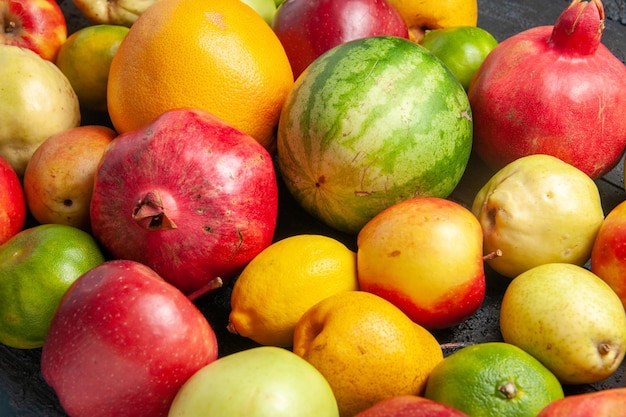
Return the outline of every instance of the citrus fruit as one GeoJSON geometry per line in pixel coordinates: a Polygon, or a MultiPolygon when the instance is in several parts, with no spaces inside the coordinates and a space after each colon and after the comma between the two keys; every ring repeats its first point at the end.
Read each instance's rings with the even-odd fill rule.
{"type": "Polygon", "coordinates": [[[103,112],[107,110],[107,88],[108,76],[111,62],[121,42],[129,31],[126,26],[102,24],[84,27],[71,34],[61,46],[56,60],[56,64],[69,80],[79,100],[81,107],[85,109],[103,112]]]}
{"type": "Polygon", "coordinates": [[[91,229],[89,211],[96,169],[107,145],[116,137],[116,133],[108,127],[95,125],[84,125],[65,130],[49,137],[34,152],[26,167],[23,180],[25,199],[31,214],[40,223],[58,223],[76,227],[87,231],[91,229]]]}
{"type": "Polygon", "coordinates": [[[476,26],[478,17],[478,4],[477,0],[388,0],[400,13],[408,26],[411,39],[417,42],[421,39],[427,30],[464,26],[476,26]]]}
{"type": "Polygon", "coordinates": [[[491,50],[498,44],[497,40],[487,30],[474,26],[458,26],[427,31],[419,43],[444,62],[460,82],[467,92],[470,81],[475,73],[491,50]]]}
{"type": "Polygon", "coordinates": [[[564,397],[562,386],[556,377],[536,359],[521,349],[511,344],[500,342],[486,342],[464,347],[448,356],[433,369],[428,380],[424,396],[429,399],[451,406],[473,417],[535,417],[538,412],[550,402],[564,397]]]}
{"type": "Polygon", "coordinates": [[[313,305],[325,298],[336,293],[358,289],[356,262],[356,254],[339,241],[323,235],[295,235],[275,242],[260,253],[246,266],[236,281],[231,296],[231,310],[228,327],[230,331],[249,338],[261,344],[287,347],[292,346],[295,325],[302,315],[313,305]]]}
{"type": "Polygon", "coordinates": [[[86,271],[104,262],[104,257],[99,247],[91,235],[79,229],[67,225],[47,224],[25,229],[0,246],[0,297],[4,300],[0,304],[0,343],[16,348],[26,349],[37,348],[42,346],[55,311],[62,297],[73,282],[86,271]]]}
{"type": "Polygon", "coordinates": [[[504,340],[525,350],[544,364],[563,384],[588,384],[598,382],[611,376],[619,367],[624,358],[626,347],[626,314],[620,299],[607,283],[584,267],[565,263],[551,263],[537,266],[517,276],[508,286],[504,294],[500,310],[500,329],[504,340]]]}
{"type": "Polygon", "coordinates": [[[298,78],[285,103],[280,119],[278,131],[278,163],[287,188],[304,210],[341,232],[355,234],[376,214],[395,203],[413,197],[448,197],[460,180],[468,163],[472,145],[471,109],[464,88],[442,62],[424,48],[404,38],[387,36],[377,36],[350,41],[336,46],[319,57],[298,78]]]}
{"type": "Polygon", "coordinates": [[[166,111],[174,108],[191,107],[208,111],[232,126],[252,136],[268,150],[272,150],[275,142],[275,131],[284,101],[293,84],[293,74],[286,54],[279,40],[270,27],[257,12],[239,0],[160,0],[144,12],[133,25],[113,58],[110,70],[107,96],[109,114],[117,133],[125,133],[147,124],[166,111]]]}
{"type": "Polygon", "coordinates": [[[347,291],[326,298],[308,309],[298,322],[295,329],[293,351],[308,361],[324,375],[334,392],[342,417],[352,416],[385,398],[405,394],[421,395],[432,370],[443,358],[442,349],[433,335],[427,330],[410,320],[402,311],[386,300],[376,295],[362,291],[347,291]]]}

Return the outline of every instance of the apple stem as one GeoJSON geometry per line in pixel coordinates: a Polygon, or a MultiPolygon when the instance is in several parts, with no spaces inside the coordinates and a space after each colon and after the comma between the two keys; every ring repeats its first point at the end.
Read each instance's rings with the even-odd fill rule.
{"type": "Polygon", "coordinates": [[[193,301],[205,294],[211,291],[219,288],[223,286],[223,280],[219,277],[217,277],[212,279],[206,284],[197,290],[186,296],[191,301],[193,301]]]}
{"type": "Polygon", "coordinates": [[[497,250],[487,254],[483,256],[483,261],[494,259],[497,257],[503,256],[502,255],[502,251],[501,249],[497,249],[497,250]]]}

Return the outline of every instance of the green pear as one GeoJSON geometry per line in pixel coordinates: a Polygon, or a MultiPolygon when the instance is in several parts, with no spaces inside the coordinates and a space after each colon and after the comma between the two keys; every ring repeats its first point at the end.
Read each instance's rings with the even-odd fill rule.
{"type": "Polygon", "coordinates": [[[531,268],[545,263],[562,262],[583,266],[590,257],[594,240],[604,219],[599,191],[594,181],[581,170],[555,157],[543,154],[536,154],[517,159],[495,173],[477,193],[471,206],[484,231],[484,253],[497,253],[501,255],[487,260],[489,266],[503,276],[512,278],[531,268]]]}
{"type": "Polygon", "coordinates": [[[539,360],[565,384],[582,384],[598,382],[612,375],[618,368],[623,360],[626,349],[626,313],[620,299],[607,283],[584,267],[565,263],[549,263],[532,268],[512,280],[504,293],[500,313],[500,328],[504,341],[518,346],[539,360]]]}

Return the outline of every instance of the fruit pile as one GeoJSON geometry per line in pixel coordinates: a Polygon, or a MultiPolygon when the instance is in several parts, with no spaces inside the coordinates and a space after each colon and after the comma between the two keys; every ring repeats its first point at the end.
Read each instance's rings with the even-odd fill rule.
{"type": "Polygon", "coordinates": [[[604,201],[599,182],[623,161],[626,144],[626,66],[602,41],[606,20],[601,0],[573,0],[564,6],[553,25],[534,27],[499,41],[480,25],[477,0],[176,0],[110,1],[0,0],[5,26],[0,43],[0,349],[9,356],[32,351],[38,379],[52,395],[60,414],[71,416],[292,416],[366,417],[387,416],[604,416],[623,409],[626,343],[626,198],[604,201]]]}

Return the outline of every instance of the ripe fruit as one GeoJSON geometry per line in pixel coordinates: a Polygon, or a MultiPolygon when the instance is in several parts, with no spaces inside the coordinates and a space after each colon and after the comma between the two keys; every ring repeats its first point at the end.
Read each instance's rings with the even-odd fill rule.
{"type": "Polygon", "coordinates": [[[112,59],[122,41],[128,32],[128,27],[119,25],[104,25],[93,25],[84,27],[71,34],[61,47],[56,60],[57,65],[68,79],[77,95],[82,108],[89,110],[103,112],[107,112],[107,85],[109,71],[112,59]]]}
{"type": "Polygon", "coordinates": [[[248,417],[338,417],[337,404],[330,386],[323,376],[310,364],[288,350],[276,347],[265,346],[252,348],[227,355],[199,370],[185,383],[176,396],[167,417],[243,416],[248,417]]]}
{"type": "Polygon", "coordinates": [[[49,224],[35,226],[22,231],[0,246],[0,292],[3,301],[0,305],[0,343],[16,348],[24,349],[37,348],[42,346],[47,335],[51,320],[61,299],[72,283],[88,270],[104,262],[104,257],[97,243],[88,233],[66,225],[49,224]]]}
{"type": "Polygon", "coordinates": [[[419,43],[444,62],[467,91],[471,79],[486,57],[498,43],[496,39],[488,32],[485,29],[474,26],[459,26],[440,29],[428,30],[419,43]]]}
{"type": "Polygon", "coordinates": [[[586,417],[590,416],[599,417],[612,417],[624,415],[624,405],[626,402],[626,388],[622,387],[617,388],[609,388],[598,391],[575,395],[571,395],[561,399],[553,401],[541,410],[537,417],[586,417]]]}
{"type": "Polygon", "coordinates": [[[293,334],[296,323],[309,308],[326,297],[340,292],[358,290],[356,254],[340,242],[332,238],[320,235],[295,235],[275,242],[260,253],[245,267],[235,282],[231,296],[231,308],[228,327],[229,331],[251,339],[260,344],[290,347],[293,343],[293,334]]]}
{"type": "Polygon", "coordinates": [[[342,417],[352,416],[385,398],[405,394],[418,395],[422,393],[431,370],[444,358],[439,344],[432,334],[409,319],[402,311],[381,297],[362,291],[347,291],[328,297],[310,308],[301,318],[295,327],[293,351],[308,361],[324,375],[334,392],[342,417]]]}
{"type": "Polygon", "coordinates": [[[273,21],[272,27],[284,47],[296,78],[319,56],[333,47],[352,40],[372,36],[388,35],[408,38],[408,32],[406,24],[396,9],[391,6],[387,0],[293,0],[284,3],[278,10],[273,21]]]}
{"type": "Polygon", "coordinates": [[[626,95],[621,93],[626,87],[626,65],[600,42],[605,24],[603,7],[600,0],[573,0],[560,15],[554,26],[542,26],[529,29],[504,40],[489,55],[479,69],[468,91],[474,118],[474,151],[490,168],[497,169],[523,156],[533,154],[550,154],[575,166],[595,180],[613,168],[620,161],[626,147],[626,127],[623,116],[626,112],[626,95]]]}
{"type": "Polygon", "coordinates": [[[396,8],[402,16],[408,26],[411,39],[417,42],[422,38],[427,30],[464,26],[476,26],[478,15],[478,7],[477,0],[389,0],[392,6],[396,8]]]}
{"type": "Polygon", "coordinates": [[[23,180],[25,197],[30,212],[39,223],[55,223],[67,225],[90,231],[90,218],[89,213],[96,169],[106,147],[118,134],[106,126],[86,125],[67,129],[49,137],[36,149],[26,167],[23,180]]]}
{"type": "Polygon", "coordinates": [[[104,24],[121,25],[130,27],[145,10],[158,1],[156,0],[73,0],[72,2],[87,19],[93,24],[104,24]]]}
{"type": "Polygon", "coordinates": [[[487,260],[488,265],[501,275],[512,278],[535,266],[553,262],[565,262],[583,266],[589,258],[596,235],[603,221],[604,215],[598,188],[593,180],[577,168],[550,155],[537,154],[524,157],[512,162],[494,174],[478,192],[473,202],[472,211],[480,221],[484,234],[484,253],[501,251],[501,255],[487,260]]]}
{"type": "Polygon", "coordinates": [[[369,408],[357,414],[355,417],[468,417],[466,414],[447,405],[433,401],[423,397],[414,395],[399,395],[382,400],[369,408]]]}
{"type": "Polygon", "coordinates": [[[569,384],[593,383],[607,378],[617,370],[624,357],[626,349],[626,314],[619,298],[605,282],[585,268],[570,264],[552,263],[535,267],[521,274],[510,283],[505,292],[500,311],[500,327],[504,341],[517,345],[535,357],[556,375],[562,383],[569,384]]]}
{"type": "Polygon", "coordinates": [[[94,409],[101,415],[125,417],[165,417],[174,397],[184,382],[200,369],[217,358],[218,350],[215,334],[204,316],[190,300],[145,265],[127,260],[112,260],[97,266],[85,273],[68,289],[55,314],[42,351],[41,370],[43,377],[56,393],[63,408],[73,417],[94,416],[94,409]]]}
{"type": "Polygon", "coordinates": [[[31,50],[46,60],[54,62],[60,47],[67,37],[67,26],[64,14],[56,0],[1,0],[0,5],[0,21],[2,25],[0,29],[0,44],[13,45],[31,50]]]}
{"type": "Polygon", "coordinates": [[[278,210],[278,189],[273,162],[268,152],[254,139],[204,111],[197,109],[176,109],[168,111],[143,128],[120,135],[105,150],[96,173],[90,211],[93,234],[115,258],[135,260],[151,267],[167,281],[194,298],[230,279],[272,242],[278,210]]]}
{"type": "Polygon", "coordinates": [[[481,225],[468,209],[450,200],[438,198],[413,198],[393,205],[377,215],[362,228],[357,237],[358,255],[358,277],[360,289],[377,294],[396,305],[415,322],[429,329],[446,328],[457,324],[472,314],[480,307],[485,295],[485,276],[484,272],[482,232],[481,225]]]}
{"type": "Polygon", "coordinates": [[[277,6],[273,0],[241,0],[255,10],[265,21],[269,25],[271,25],[275,14],[277,6]]]}
{"type": "Polygon", "coordinates": [[[110,67],[107,100],[111,120],[118,134],[141,128],[167,110],[184,107],[198,108],[207,111],[254,138],[271,152],[275,145],[274,133],[284,101],[293,84],[293,74],[283,47],[269,25],[250,7],[238,0],[160,0],[141,15],[132,27],[116,53],[110,67]]]}
{"type": "Polygon", "coordinates": [[[486,342],[462,348],[448,356],[433,369],[426,386],[425,397],[450,406],[462,411],[471,416],[492,417],[534,417],[545,406],[553,401],[564,397],[563,389],[556,377],[534,357],[514,345],[500,342],[486,342]]]}
{"type": "Polygon", "coordinates": [[[465,170],[471,150],[472,125],[471,112],[465,91],[443,63],[423,48],[410,41],[398,37],[380,36],[354,40],[337,46],[315,60],[298,79],[285,104],[279,124],[278,137],[278,163],[287,188],[304,209],[330,226],[343,232],[355,234],[375,215],[392,204],[413,197],[447,197],[456,186],[465,170]]]}
{"type": "Polygon", "coordinates": [[[591,254],[590,268],[592,272],[608,283],[621,299],[623,305],[626,306],[626,202],[622,202],[612,209],[605,218],[595,238],[591,254]]]}
{"type": "Polygon", "coordinates": [[[63,130],[80,124],[80,110],[77,97],[69,82],[58,67],[30,50],[8,45],[0,45],[0,89],[4,97],[0,102],[0,141],[0,154],[9,162],[21,179],[25,168],[33,152],[48,137],[63,130]]]}
{"type": "Polygon", "coordinates": [[[16,173],[6,159],[0,156],[0,246],[24,228],[26,217],[26,205],[22,185],[16,173]]]}

